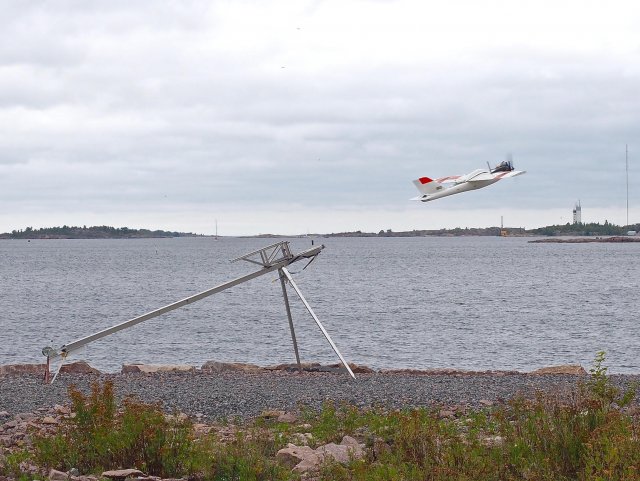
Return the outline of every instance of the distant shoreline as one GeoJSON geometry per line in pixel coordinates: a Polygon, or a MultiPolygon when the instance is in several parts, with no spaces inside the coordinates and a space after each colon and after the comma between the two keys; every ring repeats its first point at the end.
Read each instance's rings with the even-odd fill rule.
{"type": "Polygon", "coordinates": [[[566,238],[557,238],[553,237],[528,241],[530,243],[617,243],[640,242],[640,236],[615,236],[611,237],[566,238]]]}
{"type": "MultiPolygon", "coordinates": [[[[470,237],[475,236],[498,237],[548,237],[552,238],[568,236],[598,238],[602,236],[624,237],[626,239],[640,239],[640,236],[630,236],[626,235],[628,231],[640,231],[640,224],[625,226],[618,226],[605,222],[605,224],[594,223],[586,224],[571,224],[547,226],[528,230],[520,227],[455,228],[451,229],[416,229],[409,231],[394,231],[389,229],[372,232],[354,231],[333,233],[293,234],[263,234],[243,236],[218,236],[222,237],[255,238],[300,238],[367,237],[470,237]]],[[[43,239],[136,239],[188,237],[215,237],[209,235],[172,231],[141,229],[133,229],[126,227],[117,228],[108,226],[78,227],[66,226],[35,229],[28,227],[23,230],[15,230],[10,233],[0,233],[0,239],[24,239],[28,240],[43,239]]],[[[585,240],[585,242],[595,242],[595,240],[585,240]]],[[[550,242],[563,242],[559,240],[550,242]]]]}
{"type": "Polygon", "coordinates": [[[17,231],[15,230],[10,233],[0,234],[0,239],[27,240],[90,239],[134,239],[157,238],[192,237],[200,236],[198,234],[177,232],[160,230],[138,229],[131,229],[127,227],[123,227],[117,228],[108,226],[74,227],[65,226],[57,227],[34,229],[28,226],[26,229],[17,231]]]}

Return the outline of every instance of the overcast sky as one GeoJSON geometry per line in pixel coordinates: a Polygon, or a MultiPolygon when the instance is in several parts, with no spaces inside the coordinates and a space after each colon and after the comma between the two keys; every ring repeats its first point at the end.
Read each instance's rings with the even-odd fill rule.
{"type": "Polygon", "coordinates": [[[625,144],[629,144],[630,222],[640,222],[640,1],[423,1],[84,1],[13,1],[0,1],[0,231],[61,225],[106,225],[213,233],[216,219],[222,235],[427,229],[500,225],[531,227],[569,222],[575,201],[582,201],[584,221],[626,223],[625,144]],[[482,189],[424,204],[408,200],[417,194],[411,182],[416,177],[460,174],[503,160],[508,153],[526,174],[482,189]]]}

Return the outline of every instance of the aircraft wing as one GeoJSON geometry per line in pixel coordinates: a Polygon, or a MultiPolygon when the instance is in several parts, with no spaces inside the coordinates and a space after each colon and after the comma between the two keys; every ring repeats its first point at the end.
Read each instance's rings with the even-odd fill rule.
{"type": "Polygon", "coordinates": [[[524,174],[527,172],[525,171],[521,171],[511,170],[513,171],[505,172],[500,172],[496,174],[494,174],[494,178],[501,179],[518,176],[519,175],[524,174]]]}
{"type": "Polygon", "coordinates": [[[483,182],[495,180],[494,179],[499,176],[489,173],[491,172],[484,171],[486,172],[481,172],[474,175],[466,180],[466,181],[470,183],[479,182],[483,182]]]}

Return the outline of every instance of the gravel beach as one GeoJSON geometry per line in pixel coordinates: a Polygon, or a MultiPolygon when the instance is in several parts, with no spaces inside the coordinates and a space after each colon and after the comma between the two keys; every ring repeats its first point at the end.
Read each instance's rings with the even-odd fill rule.
{"type": "MultiPolygon", "coordinates": [[[[270,372],[252,374],[235,372],[211,374],[199,371],[191,373],[70,375],[61,375],[53,385],[44,385],[40,376],[24,375],[0,377],[0,412],[5,411],[9,414],[17,414],[69,403],[68,386],[72,384],[86,392],[94,381],[113,381],[116,395],[121,398],[131,394],[146,402],[160,402],[167,411],[175,410],[213,420],[237,417],[246,418],[256,416],[268,409],[298,411],[302,405],[317,409],[326,401],[345,402],[359,407],[382,406],[393,408],[428,406],[458,406],[475,408],[501,402],[520,394],[532,397],[538,390],[550,393],[569,394],[589,377],[572,375],[488,374],[442,374],[434,375],[378,373],[357,375],[356,381],[343,374],[270,372]]],[[[610,378],[621,387],[640,381],[640,375],[614,375],[610,378]]]]}

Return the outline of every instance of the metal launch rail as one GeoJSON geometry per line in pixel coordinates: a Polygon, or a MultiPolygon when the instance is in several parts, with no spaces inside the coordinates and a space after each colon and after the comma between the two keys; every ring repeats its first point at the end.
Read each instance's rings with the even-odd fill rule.
{"type": "Polygon", "coordinates": [[[291,253],[288,241],[282,241],[249,253],[232,260],[232,262],[243,260],[261,266],[259,270],[227,282],[134,318],[98,332],[56,348],[49,346],[42,349],[42,353],[47,357],[47,365],[45,375],[45,383],[54,382],[66,358],[74,351],[92,342],[119,331],[130,327],[168,312],[190,304],[240,284],[274,271],[278,271],[298,369],[302,370],[286,286],[287,281],[291,285],[340,360],[350,375],[355,379],[354,374],[325,329],[302,294],[286,267],[293,263],[303,259],[309,259],[309,263],[304,268],[308,266],[324,248],[324,245],[319,245],[295,254],[291,253]],[[51,381],[49,368],[51,361],[61,357],[61,363],[51,381]]]}

